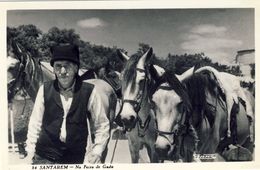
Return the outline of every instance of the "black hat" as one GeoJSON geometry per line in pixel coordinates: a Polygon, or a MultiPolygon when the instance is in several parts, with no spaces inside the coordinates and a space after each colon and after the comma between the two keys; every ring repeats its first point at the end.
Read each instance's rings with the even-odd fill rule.
{"type": "Polygon", "coordinates": [[[50,62],[51,66],[53,66],[54,62],[54,61],[61,60],[67,60],[72,62],[78,65],[78,66],[80,65],[79,58],[79,50],[78,46],[74,45],[60,45],[51,48],[52,58],[50,62]]]}

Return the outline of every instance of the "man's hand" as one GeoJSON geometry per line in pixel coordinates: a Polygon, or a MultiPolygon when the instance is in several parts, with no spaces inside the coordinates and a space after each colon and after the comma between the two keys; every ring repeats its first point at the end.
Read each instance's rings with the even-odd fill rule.
{"type": "Polygon", "coordinates": [[[97,164],[101,163],[100,156],[98,155],[91,154],[89,157],[89,161],[88,159],[89,163],[95,164],[97,164]]]}

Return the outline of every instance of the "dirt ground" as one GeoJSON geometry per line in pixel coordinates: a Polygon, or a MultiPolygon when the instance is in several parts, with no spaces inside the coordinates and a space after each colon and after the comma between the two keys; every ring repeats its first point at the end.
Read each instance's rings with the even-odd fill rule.
{"type": "MultiPolygon", "coordinates": [[[[14,137],[15,141],[14,141],[16,145],[20,142],[24,142],[26,140],[27,128],[29,122],[29,118],[33,107],[33,103],[31,100],[27,99],[28,100],[14,100],[13,103],[14,126],[14,137]]],[[[124,136],[120,136],[120,140],[118,140],[115,151],[112,164],[113,163],[131,163],[131,158],[128,145],[128,141],[126,140],[124,136]]],[[[21,159],[19,156],[18,150],[19,149],[15,148],[16,152],[12,152],[11,148],[10,150],[9,148],[9,164],[12,165],[26,164],[25,159],[21,159]]],[[[108,146],[109,150],[108,151],[108,155],[106,161],[108,163],[110,163],[112,159],[113,153],[114,148],[115,148],[116,139],[117,138],[112,136],[108,146]]],[[[140,151],[140,158],[139,162],[144,163],[148,163],[149,161],[146,150],[144,149],[140,151]]],[[[223,162],[224,160],[221,156],[217,155],[217,158],[213,161],[216,162],[223,162]]],[[[11,146],[11,137],[10,120],[9,122],[9,126],[8,130],[9,134],[9,142],[11,146]]]]}
{"type": "MultiPolygon", "coordinates": [[[[32,110],[33,106],[33,102],[29,99],[25,100],[13,100],[13,104],[12,107],[14,120],[13,118],[14,130],[14,142],[17,147],[17,143],[26,141],[26,137],[27,133],[29,120],[32,110]]],[[[128,147],[128,142],[125,138],[123,141],[121,136],[121,140],[118,140],[113,160],[114,163],[131,163],[130,153],[128,147]]],[[[24,159],[20,159],[19,157],[18,148],[15,148],[16,152],[10,152],[13,150],[9,149],[9,163],[14,165],[21,164],[25,164],[24,159]]],[[[108,149],[109,147],[108,155],[106,161],[107,162],[111,162],[113,150],[114,150],[116,140],[112,139],[114,137],[112,137],[109,143],[108,149]]],[[[11,147],[11,135],[10,120],[10,116],[9,118],[9,124],[8,131],[9,137],[8,139],[11,147]]],[[[148,158],[144,155],[141,161],[140,159],[141,162],[149,162],[148,158]],[[148,160],[143,159],[145,158],[148,160]]]]}
{"type": "MultiPolygon", "coordinates": [[[[13,112],[13,117],[14,117],[13,121],[14,127],[14,139],[16,143],[22,142],[26,140],[27,131],[28,127],[29,120],[32,110],[33,106],[33,102],[29,99],[25,99],[27,100],[13,100],[12,108],[13,112]]],[[[10,118],[10,113],[9,115],[8,131],[9,137],[9,142],[11,142],[11,137],[10,118]]]]}

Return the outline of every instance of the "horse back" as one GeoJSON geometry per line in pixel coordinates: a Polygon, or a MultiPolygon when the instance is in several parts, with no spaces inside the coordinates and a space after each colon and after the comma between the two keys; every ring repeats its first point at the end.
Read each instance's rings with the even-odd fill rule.
{"type": "Polygon", "coordinates": [[[109,118],[111,124],[115,117],[115,113],[117,101],[117,97],[113,89],[108,83],[103,80],[99,79],[89,79],[83,81],[91,84],[94,85],[94,89],[96,90],[98,96],[98,100],[100,101],[104,108],[108,118],[109,118]]]}

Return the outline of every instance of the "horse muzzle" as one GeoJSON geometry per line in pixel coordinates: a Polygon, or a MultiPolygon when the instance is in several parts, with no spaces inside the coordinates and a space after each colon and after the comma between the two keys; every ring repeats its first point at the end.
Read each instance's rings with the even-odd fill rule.
{"type": "Polygon", "coordinates": [[[169,145],[161,146],[157,146],[159,145],[155,144],[155,150],[161,160],[162,158],[163,160],[168,159],[168,155],[169,157],[168,153],[170,149],[171,146],[169,145]]]}
{"type": "Polygon", "coordinates": [[[123,117],[119,114],[118,114],[115,120],[116,124],[123,128],[125,131],[131,131],[135,126],[136,122],[136,118],[134,116],[124,117],[123,117]]]}
{"type": "Polygon", "coordinates": [[[159,136],[158,138],[157,136],[157,140],[155,144],[155,150],[159,157],[159,159],[164,160],[172,160],[174,159],[174,155],[176,155],[176,145],[174,144],[169,143],[169,141],[168,141],[163,138],[162,138],[159,136]]]}

